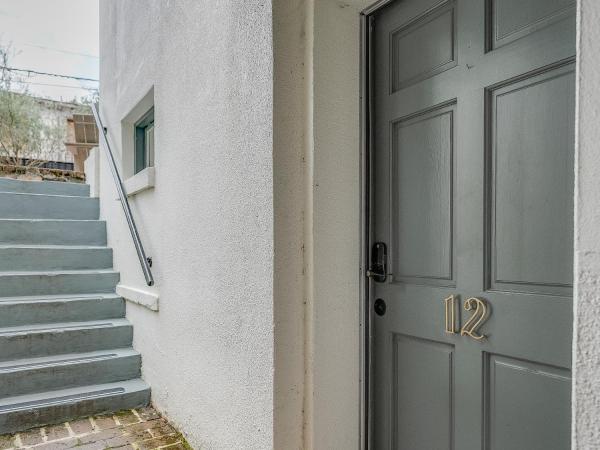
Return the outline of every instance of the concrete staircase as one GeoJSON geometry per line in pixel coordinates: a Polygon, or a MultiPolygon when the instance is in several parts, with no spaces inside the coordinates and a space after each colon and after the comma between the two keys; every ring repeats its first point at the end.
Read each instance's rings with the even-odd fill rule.
{"type": "Polygon", "coordinates": [[[150,398],[150,389],[140,378],[141,357],[132,348],[132,326],[125,318],[125,302],[114,293],[120,275],[112,270],[112,250],[106,247],[106,225],[99,220],[99,199],[90,198],[88,185],[70,183],[18,181],[0,178],[0,434],[24,430],[31,427],[70,420],[78,417],[146,405],[150,398]]]}

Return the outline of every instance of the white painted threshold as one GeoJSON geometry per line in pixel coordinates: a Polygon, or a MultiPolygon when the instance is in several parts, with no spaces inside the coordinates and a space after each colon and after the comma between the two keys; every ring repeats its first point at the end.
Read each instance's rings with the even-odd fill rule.
{"type": "Polygon", "coordinates": [[[140,305],[149,309],[153,311],[159,311],[159,296],[158,294],[127,286],[119,284],[116,288],[116,293],[128,301],[140,305]]]}
{"type": "Polygon", "coordinates": [[[155,171],[154,167],[148,167],[124,181],[124,187],[128,197],[151,188],[155,187],[155,171]]]}

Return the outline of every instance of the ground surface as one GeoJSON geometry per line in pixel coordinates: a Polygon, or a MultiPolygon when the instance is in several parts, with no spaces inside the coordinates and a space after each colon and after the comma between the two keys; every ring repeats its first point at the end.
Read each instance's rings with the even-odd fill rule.
{"type": "Polygon", "coordinates": [[[69,449],[84,450],[95,450],[118,449],[129,450],[172,449],[190,449],[185,440],[172,426],[153,409],[148,407],[135,410],[122,411],[113,415],[97,416],[57,425],[39,428],[11,435],[0,435],[0,450],[16,449],[63,450],[69,449]]]}

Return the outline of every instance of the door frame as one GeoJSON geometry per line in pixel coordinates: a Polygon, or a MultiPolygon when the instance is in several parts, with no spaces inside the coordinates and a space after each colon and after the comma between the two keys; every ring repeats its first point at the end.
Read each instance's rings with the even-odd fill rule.
{"type": "Polygon", "coordinates": [[[395,0],[379,0],[360,12],[360,89],[360,182],[360,261],[359,280],[360,366],[360,429],[360,450],[367,450],[372,447],[371,430],[371,413],[372,409],[371,398],[371,341],[371,310],[370,306],[371,284],[366,274],[369,267],[370,248],[372,243],[370,207],[371,203],[372,159],[372,131],[371,127],[372,105],[372,84],[371,80],[372,58],[370,21],[373,14],[395,0]]]}

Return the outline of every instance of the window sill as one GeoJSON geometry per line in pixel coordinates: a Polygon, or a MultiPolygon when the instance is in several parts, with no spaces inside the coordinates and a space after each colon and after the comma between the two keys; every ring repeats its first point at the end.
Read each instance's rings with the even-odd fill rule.
{"type": "Polygon", "coordinates": [[[124,187],[128,197],[151,188],[154,188],[155,184],[155,171],[154,167],[148,167],[131,177],[124,181],[124,187]]]}

